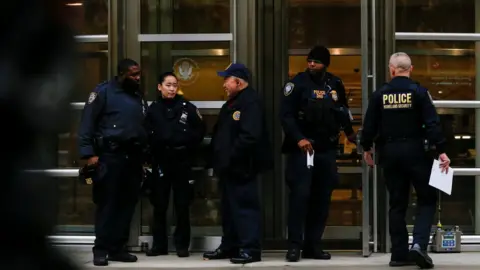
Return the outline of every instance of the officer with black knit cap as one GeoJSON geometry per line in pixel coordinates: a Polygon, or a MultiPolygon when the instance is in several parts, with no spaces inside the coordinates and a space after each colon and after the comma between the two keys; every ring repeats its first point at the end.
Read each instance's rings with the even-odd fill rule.
{"type": "Polygon", "coordinates": [[[330,61],[330,52],[325,46],[316,46],[310,52],[307,58],[308,68],[303,72],[298,73],[295,77],[285,84],[282,97],[280,117],[285,136],[282,148],[282,152],[287,155],[286,166],[286,182],[289,189],[288,250],[286,257],[287,261],[294,262],[300,260],[300,250],[302,258],[322,259],[327,260],[331,258],[330,254],[322,250],[321,241],[327,219],[332,193],[338,182],[336,155],[340,131],[343,129],[351,143],[355,141],[355,135],[351,123],[352,117],[348,109],[344,85],[340,79],[327,71],[330,61]],[[313,166],[307,163],[307,155],[313,155],[313,166]]]}

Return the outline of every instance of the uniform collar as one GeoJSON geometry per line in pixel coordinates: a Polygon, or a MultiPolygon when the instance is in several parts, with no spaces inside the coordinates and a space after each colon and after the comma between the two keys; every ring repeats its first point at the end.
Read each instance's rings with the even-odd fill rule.
{"type": "Polygon", "coordinates": [[[243,96],[245,96],[245,92],[249,91],[250,86],[247,86],[246,88],[238,92],[235,96],[231,98],[226,102],[228,106],[229,107],[233,107],[233,106],[241,101],[243,96]]]}
{"type": "Polygon", "coordinates": [[[405,76],[396,76],[398,77],[394,77],[391,81],[396,81],[407,80],[411,80],[409,77],[405,76]]]}
{"type": "Polygon", "coordinates": [[[110,85],[112,85],[114,87],[117,92],[122,92],[125,90],[123,90],[121,85],[118,80],[118,76],[116,76],[111,80],[110,85]]]}

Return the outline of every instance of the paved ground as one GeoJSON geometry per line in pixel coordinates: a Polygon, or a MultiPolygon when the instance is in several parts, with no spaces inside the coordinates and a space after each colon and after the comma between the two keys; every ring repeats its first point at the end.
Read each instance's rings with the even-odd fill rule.
{"type": "MultiPolygon", "coordinates": [[[[111,262],[107,269],[139,269],[143,270],[166,269],[239,269],[243,268],[267,270],[274,269],[287,269],[298,268],[303,270],[312,269],[321,269],[344,270],[348,269],[359,270],[368,270],[393,269],[388,266],[389,254],[374,254],[368,258],[364,258],[358,254],[342,252],[343,253],[334,253],[331,261],[303,260],[297,263],[288,263],[283,260],[284,253],[268,253],[264,254],[262,262],[241,266],[233,265],[226,261],[203,261],[200,253],[193,253],[191,257],[187,258],[179,258],[173,255],[156,257],[147,257],[142,254],[137,254],[139,261],[131,264],[111,262]]],[[[476,270],[480,269],[480,254],[472,252],[465,252],[458,254],[431,254],[435,264],[435,269],[464,270],[476,270]]],[[[93,266],[90,248],[66,247],[65,250],[80,264],[84,266],[84,269],[95,269],[102,268],[93,266]]],[[[403,267],[399,269],[419,269],[413,265],[412,267],[403,267]]]]}

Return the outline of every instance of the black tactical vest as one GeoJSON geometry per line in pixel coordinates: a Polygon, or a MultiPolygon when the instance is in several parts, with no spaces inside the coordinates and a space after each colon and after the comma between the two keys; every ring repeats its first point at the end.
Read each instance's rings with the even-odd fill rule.
{"type": "Polygon", "coordinates": [[[334,142],[338,137],[340,129],[340,122],[338,118],[339,111],[335,104],[336,92],[329,90],[312,90],[303,107],[305,132],[308,137],[319,139],[326,139],[334,142]]]}

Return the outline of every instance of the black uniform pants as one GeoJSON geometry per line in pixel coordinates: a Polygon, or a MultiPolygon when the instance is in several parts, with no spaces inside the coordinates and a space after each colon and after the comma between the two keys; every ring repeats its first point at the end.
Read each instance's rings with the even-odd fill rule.
{"type": "Polygon", "coordinates": [[[288,154],[286,164],[286,183],[290,190],[289,197],[288,238],[289,248],[302,248],[302,241],[303,239],[303,251],[321,251],[321,241],[325,228],[330,206],[332,193],[338,182],[338,173],[336,161],[336,152],[333,150],[322,152],[315,152],[314,161],[314,166],[309,169],[306,164],[307,158],[305,153],[299,150],[288,154]]]}
{"type": "Polygon", "coordinates": [[[142,166],[141,159],[123,154],[104,154],[99,157],[97,174],[94,179],[92,194],[94,203],[96,204],[95,223],[95,233],[96,237],[93,252],[100,255],[113,254],[124,251],[125,245],[129,239],[130,227],[131,222],[139,196],[142,176],[142,166]]]}
{"type": "Polygon", "coordinates": [[[406,142],[388,143],[381,148],[380,155],[380,161],[389,194],[389,228],[392,245],[392,260],[403,260],[407,258],[408,250],[408,233],[405,218],[411,191],[411,184],[415,188],[417,199],[417,203],[415,221],[413,235],[413,244],[419,244],[422,249],[426,250],[428,245],[431,229],[434,219],[437,197],[437,191],[429,185],[430,174],[433,160],[426,155],[421,141],[417,142],[406,142]]]}
{"type": "Polygon", "coordinates": [[[176,223],[174,235],[174,243],[177,250],[188,250],[190,245],[190,237],[191,233],[190,220],[190,206],[192,202],[194,194],[194,183],[190,173],[191,169],[189,164],[178,161],[169,163],[169,165],[155,165],[153,169],[154,180],[151,186],[151,191],[150,200],[154,208],[154,217],[152,235],[153,233],[153,243],[154,247],[166,252],[168,251],[167,218],[167,213],[170,196],[170,191],[173,190],[174,213],[176,218],[176,223]],[[159,169],[163,172],[163,176],[159,176],[159,169]]]}
{"type": "Polygon", "coordinates": [[[259,197],[258,182],[255,175],[247,176],[228,174],[220,176],[219,187],[222,193],[221,202],[221,209],[223,234],[220,249],[228,251],[237,250],[241,250],[250,254],[261,252],[261,213],[259,197]]]}

